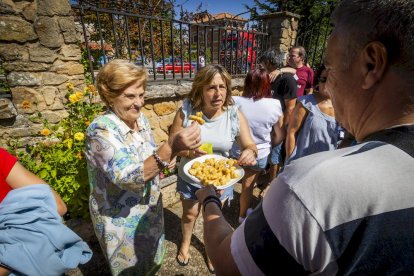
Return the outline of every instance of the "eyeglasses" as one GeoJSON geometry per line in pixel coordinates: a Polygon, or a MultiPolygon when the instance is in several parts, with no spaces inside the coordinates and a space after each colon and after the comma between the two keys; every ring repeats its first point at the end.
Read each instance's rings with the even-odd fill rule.
{"type": "Polygon", "coordinates": [[[321,77],[318,79],[319,83],[326,83],[327,79],[327,77],[321,77]]]}

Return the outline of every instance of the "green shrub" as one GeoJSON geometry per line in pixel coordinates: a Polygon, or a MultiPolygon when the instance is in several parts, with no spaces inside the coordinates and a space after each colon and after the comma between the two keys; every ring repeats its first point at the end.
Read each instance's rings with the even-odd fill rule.
{"type": "MultiPolygon", "coordinates": [[[[86,86],[83,91],[75,91],[73,85],[69,83],[67,86],[68,90],[66,107],[69,115],[58,124],[52,125],[42,118],[42,113],[36,114],[34,119],[43,121],[44,127],[40,132],[44,139],[33,145],[26,145],[25,151],[18,151],[23,146],[18,141],[14,141],[9,144],[9,150],[18,156],[21,163],[29,170],[37,175],[44,180],[56,190],[68,206],[68,212],[71,217],[89,217],[88,205],[89,191],[86,160],[84,154],[84,146],[85,130],[90,123],[103,109],[103,105],[97,102],[97,93],[95,87],[91,85],[86,86]]],[[[28,100],[25,105],[30,108],[28,100]]]]}

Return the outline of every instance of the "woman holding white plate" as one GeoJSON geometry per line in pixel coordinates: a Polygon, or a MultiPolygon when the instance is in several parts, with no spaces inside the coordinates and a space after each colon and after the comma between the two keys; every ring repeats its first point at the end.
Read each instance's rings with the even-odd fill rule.
{"type": "MultiPolygon", "coordinates": [[[[202,112],[205,123],[201,126],[200,124],[202,143],[212,144],[212,153],[227,157],[234,141],[237,139],[242,149],[242,151],[238,160],[238,164],[247,166],[256,164],[257,149],[251,136],[248,124],[244,116],[234,105],[231,95],[231,77],[222,65],[208,65],[199,71],[195,77],[192,87],[187,99],[183,100],[183,105],[177,113],[174,120],[171,131],[171,136],[191,124],[190,115],[194,115],[198,112],[202,112]]],[[[177,255],[177,260],[180,265],[184,266],[188,264],[190,258],[189,253],[189,249],[193,228],[196,220],[200,212],[200,205],[195,194],[198,189],[193,181],[184,173],[183,168],[185,164],[194,158],[207,154],[207,152],[200,149],[180,151],[181,160],[178,171],[177,190],[181,196],[183,211],[181,222],[183,236],[181,246],[177,255]]],[[[232,186],[224,190],[220,199],[223,202],[228,199],[230,201],[233,197],[233,188],[232,186]]],[[[208,267],[212,273],[214,269],[209,262],[208,267]]]]}

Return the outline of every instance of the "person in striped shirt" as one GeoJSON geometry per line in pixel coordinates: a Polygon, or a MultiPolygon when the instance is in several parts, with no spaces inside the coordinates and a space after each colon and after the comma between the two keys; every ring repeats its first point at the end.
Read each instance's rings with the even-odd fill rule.
{"type": "Polygon", "coordinates": [[[414,271],[414,67],[414,11],[411,0],[342,0],[333,13],[334,30],[329,38],[325,62],[328,73],[326,86],[330,92],[338,121],[354,136],[358,143],[350,147],[314,154],[292,161],[272,184],[263,201],[247,218],[242,225],[233,231],[222,215],[219,201],[214,199],[217,192],[211,187],[205,187],[197,192],[198,201],[203,203],[204,235],[207,252],[218,275],[274,275],[282,273],[292,275],[350,275],[412,275],[414,271]]]}

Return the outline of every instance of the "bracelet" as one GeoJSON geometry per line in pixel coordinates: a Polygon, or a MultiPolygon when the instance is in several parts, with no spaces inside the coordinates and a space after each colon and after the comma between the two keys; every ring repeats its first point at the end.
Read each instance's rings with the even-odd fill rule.
{"type": "Polygon", "coordinates": [[[157,163],[161,168],[162,169],[163,169],[169,166],[169,163],[162,160],[161,159],[158,154],[157,154],[155,150],[154,150],[152,155],[156,161],[157,163]]]}
{"type": "Polygon", "coordinates": [[[218,197],[214,195],[210,195],[206,197],[203,202],[203,212],[205,212],[206,205],[211,202],[213,202],[220,208],[218,209],[222,209],[222,203],[218,197]]]}

